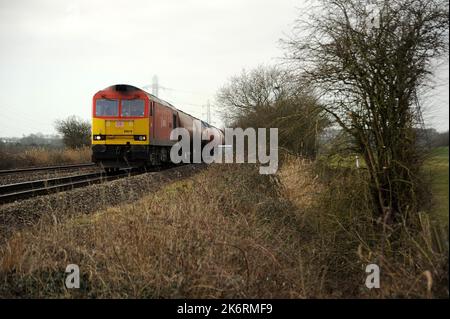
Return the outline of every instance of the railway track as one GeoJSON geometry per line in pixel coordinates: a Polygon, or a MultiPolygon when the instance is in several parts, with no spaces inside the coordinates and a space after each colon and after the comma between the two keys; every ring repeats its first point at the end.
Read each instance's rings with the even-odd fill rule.
{"type": "Polygon", "coordinates": [[[0,170],[0,175],[15,174],[15,173],[28,172],[40,171],[53,170],[69,169],[76,168],[80,168],[93,167],[97,164],[93,163],[82,163],[84,164],[79,164],[59,165],[55,166],[37,167],[22,168],[16,169],[0,170]]]}
{"type": "Polygon", "coordinates": [[[138,173],[128,170],[124,170],[112,175],[106,175],[100,172],[96,173],[81,174],[69,176],[48,179],[23,182],[0,186],[0,204],[12,202],[17,200],[30,198],[36,196],[48,194],[85,186],[134,175],[138,173]]]}

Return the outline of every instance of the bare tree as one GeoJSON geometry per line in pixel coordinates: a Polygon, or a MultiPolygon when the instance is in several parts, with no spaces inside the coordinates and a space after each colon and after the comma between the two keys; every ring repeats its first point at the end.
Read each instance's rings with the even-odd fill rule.
{"type": "Polygon", "coordinates": [[[75,116],[71,116],[66,119],[62,120],[57,120],[55,123],[56,130],[63,136],[63,141],[66,146],[71,148],[75,148],[90,145],[91,137],[91,126],[88,121],[84,121],[80,119],[75,116]]]}
{"type": "Polygon", "coordinates": [[[427,78],[431,71],[431,61],[448,53],[448,2],[443,0],[381,0],[375,1],[353,0],[320,0],[318,10],[297,22],[292,38],[286,41],[290,58],[299,73],[314,86],[320,96],[324,108],[346,132],[352,136],[356,145],[364,157],[370,176],[374,201],[380,216],[386,221],[406,218],[419,209],[420,170],[422,157],[417,147],[415,129],[422,125],[422,115],[418,96],[421,88],[427,83],[427,78]]]}
{"type": "Polygon", "coordinates": [[[230,126],[247,127],[275,127],[279,129],[279,140],[280,146],[296,154],[307,156],[315,156],[317,145],[317,136],[328,122],[319,106],[316,98],[312,95],[307,93],[307,88],[300,86],[288,71],[274,66],[260,66],[249,71],[243,70],[239,76],[232,77],[227,84],[220,89],[217,95],[217,101],[221,109],[222,116],[230,126]]]}
{"type": "Polygon", "coordinates": [[[249,71],[243,70],[240,75],[232,77],[225,86],[220,89],[217,96],[217,100],[222,108],[222,116],[231,124],[241,118],[258,111],[258,110],[269,107],[282,97],[288,94],[286,91],[289,83],[289,77],[287,72],[274,67],[260,66],[249,71]]]}

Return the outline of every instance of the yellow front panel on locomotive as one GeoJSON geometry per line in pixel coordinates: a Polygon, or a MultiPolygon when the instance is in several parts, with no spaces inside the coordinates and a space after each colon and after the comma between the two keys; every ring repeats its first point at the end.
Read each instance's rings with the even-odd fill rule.
{"type": "Polygon", "coordinates": [[[148,145],[150,137],[150,118],[134,119],[111,119],[93,118],[92,127],[92,136],[100,135],[105,137],[105,139],[99,140],[92,139],[92,144],[109,145],[124,145],[128,143],[134,145],[148,145]],[[134,136],[138,135],[147,137],[143,141],[135,140],[134,136]]]}

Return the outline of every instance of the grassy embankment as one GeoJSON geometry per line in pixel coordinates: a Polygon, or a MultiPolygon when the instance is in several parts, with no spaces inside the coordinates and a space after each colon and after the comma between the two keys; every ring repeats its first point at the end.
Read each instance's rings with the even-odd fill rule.
{"type": "Polygon", "coordinates": [[[432,155],[427,162],[427,166],[430,170],[432,175],[432,190],[433,196],[435,200],[435,205],[433,211],[436,216],[444,223],[448,226],[449,220],[449,147],[439,147],[433,151],[432,155]]]}
{"type": "Polygon", "coordinates": [[[38,224],[15,234],[0,250],[0,297],[110,297],[181,298],[204,297],[292,298],[403,297],[448,297],[448,232],[423,213],[415,231],[400,227],[394,240],[383,231],[371,214],[366,191],[367,186],[360,173],[352,169],[339,170],[316,166],[297,159],[287,158],[276,177],[259,175],[256,167],[249,165],[213,165],[196,176],[176,182],[129,205],[120,205],[88,215],[81,214],[56,220],[54,216],[44,216],[38,224]],[[80,290],[69,290],[64,288],[65,267],[72,262],[79,265],[82,277],[80,290]],[[365,286],[365,265],[376,262],[381,268],[381,288],[369,290],[365,286]]]}

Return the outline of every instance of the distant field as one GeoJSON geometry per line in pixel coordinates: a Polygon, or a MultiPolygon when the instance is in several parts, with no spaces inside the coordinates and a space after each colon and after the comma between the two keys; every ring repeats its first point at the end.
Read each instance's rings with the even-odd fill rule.
{"type": "Polygon", "coordinates": [[[432,157],[430,159],[427,164],[430,168],[432,176],[432,189],[435,200],[435,211],[442,220],[447,224],[449,220],[449,155],[449,147],[439,147],[433,151],[432,157]]]}
{"type": "MultiPolygon", "coordinates": [[[[449,147],[438,147],[432,151],[430,158],[426,161],[426,169],[431,174],[432,180],[432,192],[434,200],[434,209],[433,211],[447,226],[449,221],[449,147]]],[[[355,167],[356,163],[355,156],[349,156],[333,155],[333,156],[321,159],[325,160],[334,167],[355,167]]],[[[365,161],[360,157],[360,167],[365,167],[365,161]]]]}

